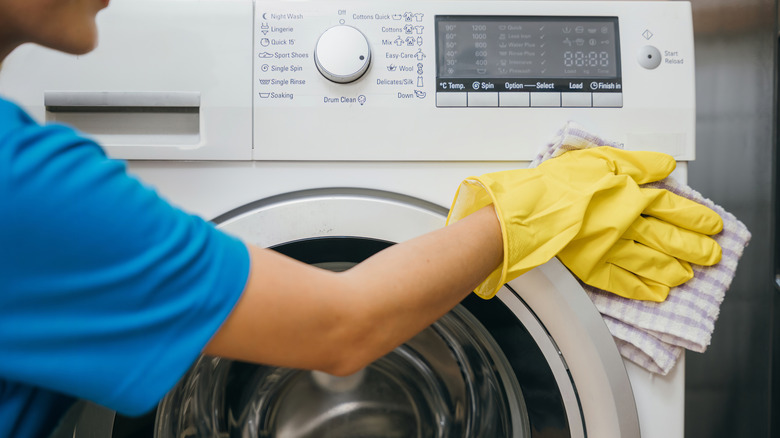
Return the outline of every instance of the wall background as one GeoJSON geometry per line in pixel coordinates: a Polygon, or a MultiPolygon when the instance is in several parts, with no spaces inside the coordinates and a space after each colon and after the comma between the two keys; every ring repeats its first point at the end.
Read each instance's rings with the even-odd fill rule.
{"type": "Polygon", "coordinates": [[[772,410],[773,338],[773,320],[780,302],[774,283],[774,170],[777,116],[775,105],[778,9],[776,0],[692,0],[695,40],[697,111],[697,160],[689,166],[689,184],[737,216],[752,232],[753,238],[740,263],[737,274],[725,298],[710,347],[704,354],[686,353],[686,438],[780,436],[780,431],[772,426],[772,410]]]}

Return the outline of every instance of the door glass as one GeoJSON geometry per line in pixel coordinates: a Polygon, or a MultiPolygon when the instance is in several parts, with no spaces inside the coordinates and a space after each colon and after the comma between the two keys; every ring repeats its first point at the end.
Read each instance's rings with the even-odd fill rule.
{"type": "Polygon", "coordinates": [[[459,307],[408,342],[352,376],[338,377],[319,372],[255,365],[204,356],[161,404],[157,416],[157,437],[208,436],[300,438],[400,437],[530,437],[524,398],[508,362],[499,352],[486,331],[464,308],[459,307]]]}

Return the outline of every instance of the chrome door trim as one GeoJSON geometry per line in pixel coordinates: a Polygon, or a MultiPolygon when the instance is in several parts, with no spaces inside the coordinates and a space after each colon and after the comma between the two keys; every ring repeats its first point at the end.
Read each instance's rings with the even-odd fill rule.
{"type": "MultiPolygon", "coordinates": [[[[497,297],[514,312],[524,324],[532,324],[532,318],[521,309],[527,305],[540,326],[533,335],[538,344],[550,343],[543,349],[551,363],[562,364],[551,366],[557,379],[573,381],[573,388],[562,388],[573,437],[584,436],[627,438],[640,436],[636,405],[628,376],[616,346],[600,315],[578,282],[556,258],[509,283],[509,287],[502,288],[497,297]]],[[[238,235],[254,244],[269,247],[296,240],[333,236],[365,237],[393,242],[401,242],[442,227],[448,210],[435,204],[412,197],[379,190],[348,188],[322,188],[279,195],[247,205],[214,219],[224,231],[238,235]]]]}

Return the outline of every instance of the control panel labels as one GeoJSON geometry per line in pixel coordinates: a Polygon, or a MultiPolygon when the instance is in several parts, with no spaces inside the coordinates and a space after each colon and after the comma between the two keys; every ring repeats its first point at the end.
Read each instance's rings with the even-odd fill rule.
{"type": "Polygon", "coordinates": [[[261,105],[273,101],[275,105],[287,100],[293,105],[349,105],[360,106],[376,104],[382,105],[430,100],[426,78],[435,71],[433,25],[426,26],[426,14],[415,10],[360,11],[355,8],[344,9],[333,7],[322,9],[306,10],[301,13],[263,10],[261,5],[256,11],[255,102],[261,105]],[[364,33],[369,52],[358,54],[363,62],[360,68],[353,68],[342,55],[356,46],[355,39],[347,37],[364,33]],[[323,36],[333,36],[324,44],[323,36]]]}
{"type": "Polygon", "coordinates": [[[622,86],[621,79],[618,22],[617,17],[570,17],[436,16],[437,57],[437,91],[499,92],[511,90],[565,92],[619,91],[622,86]]]}
{"type": "Polygon", "coordinates": [[[412,10],[363,11],[335,8],[331,11],[313,11],[293,12],[256,10],[255,35],[255,103],[260,104],[320,105],[383,106],[406,102],[449,102],[458,107],[465,100],[467,106],[504,106],[501,102],[511,102],[511,106],[535,106],[533,102],[541,102],[538,106],[596,106],[596,102],[623,102],[618,17],[553,16],[432,15],[412,10]],[[359,55],[358,68],[351,65],[352,59],[342,59],[342,54],[351,50],[359,55]],[[468,93],[469,98],[454,97],[449,100],[440,95],[447,93],[468,93]],[[622,97],[607,99],[600,95],[615,93],[622,97]],[[326,36],[334,36],[325,45],[321,39],[326,36]],[[513,99],[510,93],[523,93],[513,99]],[[540,93],[555,93],[548,98],[540,93]],[[479,98],[475,93],[487,93],[479,98]]]}

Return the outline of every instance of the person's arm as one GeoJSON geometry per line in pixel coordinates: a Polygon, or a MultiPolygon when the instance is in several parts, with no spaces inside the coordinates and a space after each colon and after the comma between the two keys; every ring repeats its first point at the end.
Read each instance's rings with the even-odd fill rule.
{"type": "Polygon", "coordinates": [[[347,375],[357,371],[409,339],[442,316],[469,294],[502,261],[503,253],[500,229],[493,207],[489,206],[455,224],[388,248],[347,271],[335,273],[301,263],[267,249],[250,247],[252,266],[248,282],[241,298],[228,318],[206,347],[204,353],[263,364],[320,370],[337,375],[347,375]]]}

